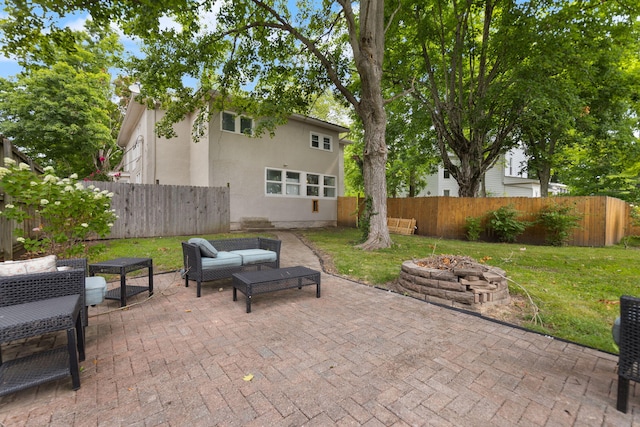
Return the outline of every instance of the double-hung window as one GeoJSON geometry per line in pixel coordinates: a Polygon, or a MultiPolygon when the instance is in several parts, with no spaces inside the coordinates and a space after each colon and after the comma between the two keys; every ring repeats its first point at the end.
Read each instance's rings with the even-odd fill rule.
{"type": "Polygon", "coordinates": [[[293,197],[314,197],[335,198],[337,194],[336,187],[336,178],[335,176],[304,172],[267,168],[265,178],[265,191],[267,195],[279,195],[293,197]]]}
{"type": "Polygon", "coordinates": [[[310,144],[311,148],[319,149],[327,151],[332,151],[332,138],[331,136],[319,134],[320,133],[311,132],[311,142],[310,144]]]}
{"type": "Polygon", "coordinates": [[[324,186],[323,189],[323,196],[326,197],[336,197],[336,180],[335,176],[324,176],[323,179],[324,186]]]}
{"type": "Polygon", "coordinates": [[[319,175],[315,174],[307,174],[307,183],[306,187],[307,191],[306,192],[307,196],[315,196],[315,197],[319,196],[320,192],[319,191],[319,175]]]}
{"type": "Polygon", "coordinates": [[[282,194],[282,171],[273,169],[267,169],[266,174],[266,194],[282,194]]]}
{"type": "Polygon", "coordinates": [[[296,196],[300,195],[300,173],[298,172],[286,171],[286,194],[289,195],[296,195],[296,196]]]}
{"type": "Polygon", "coordinates": [[[221,128],[226,131],[236,133],[251,135],[253,132],[253,119],[249,117],[238,115],[228,112],[222,112],[221,117],[221,128]]]}

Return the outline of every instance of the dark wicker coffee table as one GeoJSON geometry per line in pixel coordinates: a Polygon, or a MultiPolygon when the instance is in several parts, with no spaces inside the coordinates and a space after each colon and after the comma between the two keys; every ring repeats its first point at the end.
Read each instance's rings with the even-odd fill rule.
{"type": "Polygon", "coordinates": [[[274,269],[265,269],[256,271],[242,272],[233,274],[233,301],[237,301],[237,290],[246,295],[246,312],[251,313],[251,300],[253,295],[293,288],[301,288],[308,285],[316,285],[316,297],[320,299],[321,291],[321,285],[320,272],[301,266],[274,269]]]}
{"type": "Polygon", "coordinates": [[[128,297],[135,295],[148,290],[149,296],[153,295],[153,266],[151,258],[119,258],[111,260],[92,264],[89,265],[89,274],[93,277],[96,273],[113,274],[120,274],[120,287],[106,292],[105,299],[111,299],[120,300],[121,307],[126,306],[128,297]],[[143,268],[148,268],[148,287],[144,286],[126,286],[126,273],[138,270],[143,268]]]}

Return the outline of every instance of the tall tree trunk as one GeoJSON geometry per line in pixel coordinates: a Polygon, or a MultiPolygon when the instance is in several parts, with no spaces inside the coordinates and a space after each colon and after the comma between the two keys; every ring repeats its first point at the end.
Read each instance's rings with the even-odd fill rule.
{"type": "Polygon", "coordinates": [[[372,210],[370,218],[368,238],[360,247],[367,250],[386,248],[392,244],[387,225],[387,199],[386,176],[387,147],[385,142],[386,122],[386,116],[380,95],[379,107],[371,105],[367,108],[368,114],[361,115],[363,121],[365,145],[363,154],[364,162],[363,173],[365,192],[366,196],[371,198],[371,204],[372,210]]]}
{"type": "Polygon", "coordinates": [[[548,197],[548,191],[550,179],[551,171],[550,173],[551,168],[549,164],[545,167],[541,168],[538,172],[538,176],[540,184],[540,193],[541,197],[548,197]]]}
{"type": "Polygon", "coordinates": [[[416,195],[416,173],[414,169],[413,168],[410,172],[409,179],[409,197],[415,197],[416,195]]]}
{"type": "Polygon", "coordinates": [[[382,68],[384,53],[384,0],[364,0],[360,2],[359,25],[359,34],[350,33],[356,67],[360,76],[361,88],[361,99],[353,104],[356,112],[362,121],[364,130],[363,173],[365,193],[371,200],[372,214],[370,218],[368,238],[360,247],[366,250],[370,250],[391,247],[391,240],[387,225],[387,199],[386,176],[387,148],[385,140],[386,126],[386,114],[384,108],[384,99],[382,95],[382,68]]]}

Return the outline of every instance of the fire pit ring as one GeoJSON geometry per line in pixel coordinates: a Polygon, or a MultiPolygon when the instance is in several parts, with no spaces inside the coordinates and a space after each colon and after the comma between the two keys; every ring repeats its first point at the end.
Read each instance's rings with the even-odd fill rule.
{"type": "Polygon", "coordinates": [[[510,299],[506,272],[499,268],[480,263],[469,257],[449,255],[436,255],[418,260],[412,260],[403,262],[398,283],[398,290],[413,297],[427,301],[480,312],[489,307],[495,305],[510,304],[510,299]]]}

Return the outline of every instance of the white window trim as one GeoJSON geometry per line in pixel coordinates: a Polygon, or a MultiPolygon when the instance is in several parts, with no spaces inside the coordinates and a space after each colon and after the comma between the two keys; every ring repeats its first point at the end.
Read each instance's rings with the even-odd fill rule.
{"type": "Polygon", "coordinates": [[[311,198],[332,200],[337,199],[337,182],[338,184],[337,176],[325,174],[295,170],[267,167],[265,167],[264,174],[264,187],[263,187],[265,196],[272,197],[304,198],[309,199],[311,198]],[[287,184],[286,177],[287,172],[298,173],[300,176],[300,182],[295,184],[299,186],[299,194],[286,194],[286,188],[287,184]],[[307,195],[307,175],[314,175],[318,176],[319,184],[310,184],[309,187],[318,187],[318,195],[307,195]],[[266,180],[268,170],[280,171],[281,181],[266,180]],[[281,193],[267,193],[267,183],[279,183],[280,185],[281,193]],[[325,177],[333,178],[335,184],[334,186],[324,185],[325,177]],[[329,188],[334,189],[334,196],[324,196],[325,192],[325,188],[329,188]]]}
{"type": "Polygon", "coordinates": [[[320,150],[322,151],[333,152],[333,137],[329,135],[325,134],[322,134],[318,132],[311,131],[310,134],[309,144],[310,148],[320,150]],[[325,150],[324,145],[324,141],[325,137],[329,139],[330,148],[325,150]],[[318,137],[318,147],[314,147],[313,144],[313,137],[314,135],[318,137]]]}
{"type": "Polygon", "coordinates": [[[253,118],[248,116],[237,114],[233,112],[229,111],[222,111],[220,114],[220,131],[241,135],[248,135],[241,132],[241,122],[242,118],[251,120],[251,136],[255,127],[255,122],[253,118]],[[224,129],[224,114],[229,114],[234,116],[234,131],[224,129]]]}

